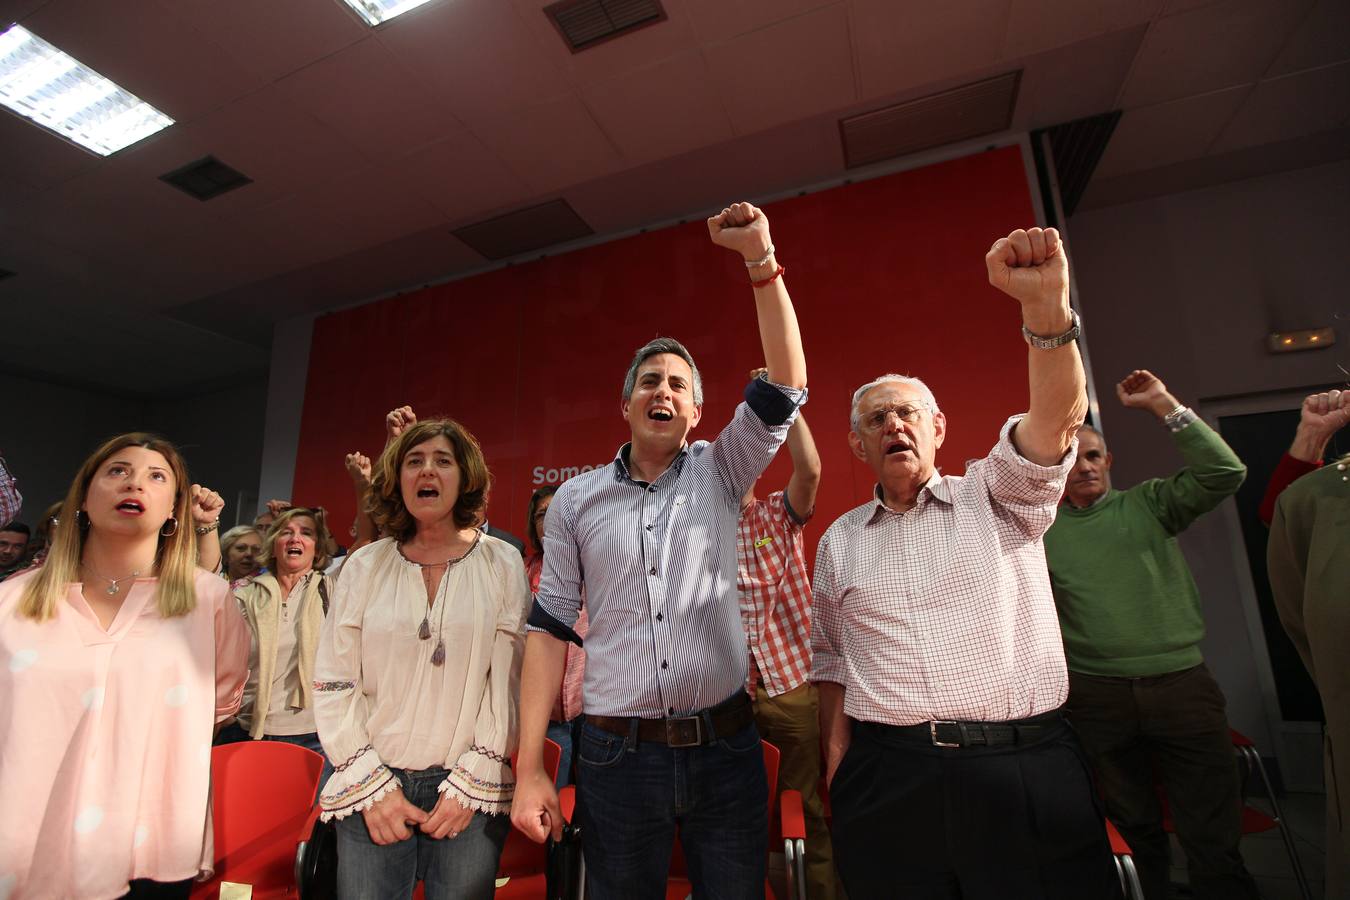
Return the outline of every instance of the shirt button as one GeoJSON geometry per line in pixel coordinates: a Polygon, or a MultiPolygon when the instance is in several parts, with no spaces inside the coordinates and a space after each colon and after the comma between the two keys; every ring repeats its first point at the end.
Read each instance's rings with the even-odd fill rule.
{"type": "Polygon", "coordinates": [[[661,665],[662,669],[667,669],[668,667],[668,661],[664,660],[663,661],[661,665]]]}
{"type": "Polygon", "coordinates": [[[645,527],[647,531],[651,531],[654,527],[653,524],[647,524],[645,527]]]}
{"type": "Polygon", "coordinates": [[[657,622],[663,621],[663,614],[659,612],[658,612],[655,617],[657,622]]]}
{"type": "Polygon", "coordinates": [[[652,575],[656,575],[657,573],[657,568],[653,566],[650,570],[650,574],[652,575]]]}
{"type": "Polygon", "coordinates": [[[656,488],[653,486],[648,487],[648,491],[653,493],[656,492],[656,488]]]}
{"type": "Polygon", "coordinates": [[[669,707],[668,710],[668,715],[674,715],[674,711],[673,707],[669,707]]]}

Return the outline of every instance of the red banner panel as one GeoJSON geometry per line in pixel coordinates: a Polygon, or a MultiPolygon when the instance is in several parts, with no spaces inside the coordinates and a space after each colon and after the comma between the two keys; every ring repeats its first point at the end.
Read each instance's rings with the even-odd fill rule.
{"type": "MultiPolygon", "coordinates": [[[[657,335],[672,335],[688,345],[703,373],[705,412],[691,439],[713,439],[740,400],[748,371],[762,364],[752,291],[739,257],[711,243],[701,220],[483,274],[322,317],[315,323],[292,499],[325,506],[342,534],[354,515],[353,496],[342,455],[356,449],[373,456],[383,447],[383,415],[393,407],[410,403],[421,418],[448,414],[478,436],[494,476],[490,520],[524,538],[527,502],[533,489],[608,462],[629,436],[620,412],[622,382],[634,349],[657,335]]],[[[855,387],[887,372],[917,375],[929,383],[948,418],[948,438],[937,459],[943,471],[957,473],[991,447],[1005,418],[1027,406],[1026,354],[1016,302],[988,285],[983,258],[994,239],[1036,223],[1020,148],[1008,147],[775,203],[765,209],[801,326],[808,364],[810,399],[804,410],[819,445],[824,470],[810,545],[836,516],[869,497],[872,474],[847,448],[849,400],[855,387]]],[[[791,467],[785,450],[760,481],[761,494],[784,487],[791,467]]]]}

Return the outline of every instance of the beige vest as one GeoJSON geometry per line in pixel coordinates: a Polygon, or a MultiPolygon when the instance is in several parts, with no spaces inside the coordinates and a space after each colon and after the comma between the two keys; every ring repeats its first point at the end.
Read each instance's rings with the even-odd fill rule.
{"type": "MultiPolygon", "coordinates": [[[[254,701],[250,736],[258,740],[265,732],[265,719],[270,706],[272,689],[276,674],[277,636],[283,590],[274,575],[267,571],[235,590],[235,595],[258,644],[258,672],[254,673],[257,687],[254,701]]],[[[316,571],[306,576],[300,618],[296,624],[298,649],[299,686],[287,700],[288,706],[300,709],[309,708],[311,701],[311,676],[330,589],[326,575],[316,571]]]]}

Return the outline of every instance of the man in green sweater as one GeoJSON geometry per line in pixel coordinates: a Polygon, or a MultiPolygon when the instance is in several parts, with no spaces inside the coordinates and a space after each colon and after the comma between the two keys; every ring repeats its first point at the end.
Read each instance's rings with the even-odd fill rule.
{"type": "Polygon", "coordinates": [[[1155,900],[1168,898],[1170,854],[1154,777],[1166,792],[1176,830],[1187,856],[1190,884],[1195,898],[1258,898],[1256,887],[1239,854],[1241,799],[1239,777],[1221,690],[1203,662],[1198,644],[1205,633],[1198,590],[1177,541],[1177,535],[1239,488],[1246,468],[1225,442],[1148,371],[1137,369],[1116,386],[1123,406],[1152,412],[1170,432],[1187,465],[1168,479],[1151,479],[1122,492],[1111,488],[1109,474],[1112,458],[1100,433],[1088,428],[1080,429],[1078,458],[1066,484],[1065,502],[1044,541],[1069,669],[1070,691],[1066,711],[1096,771],[1109,816],[1132,847],[1146,897],[1155,900]]]}

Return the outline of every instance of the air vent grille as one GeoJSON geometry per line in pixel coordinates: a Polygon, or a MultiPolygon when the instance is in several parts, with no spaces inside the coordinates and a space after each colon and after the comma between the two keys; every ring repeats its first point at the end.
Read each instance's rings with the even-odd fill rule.
{"type": "MultiPolygon", "coordinates": [[[[1122,114],[1118,110],[1053,126],[1046,130],[1049,136],[1062,207],[1066,216],[1072,215],[1081,199],[1122,114]]],[[[1039,133],[1033,133],[1033,141],[1038,137],[1039,133]]]]}
{"type": "Polygon", "coordinates": [[[505,259],[591,235],[595,232],[564,199],[558,199],[456,229],[453,234],[471,248],[489,260],[505,259]]]}
{"type": "Polygon", "coordinates": [[[571,51],[576,53],[637,29],[665,21],[667,15],[659,0],[563,0],[545,7],[543,11],[553,23],[571,51]]]}
{"type": "Polygon", "coordinates": [[[212,156],[207,156],[160,176],[161,180],[179,189],[198,200],[205,201],[245,185],[252,183],[251,179],[212,156]]]}
{"type": "Polygon", "coordinates": [[[853,168],[988,134],[1004,131],[1010,127],[1021,74],[1020,70],[840,120],[841,137],[847,166],[853,168]]]}

